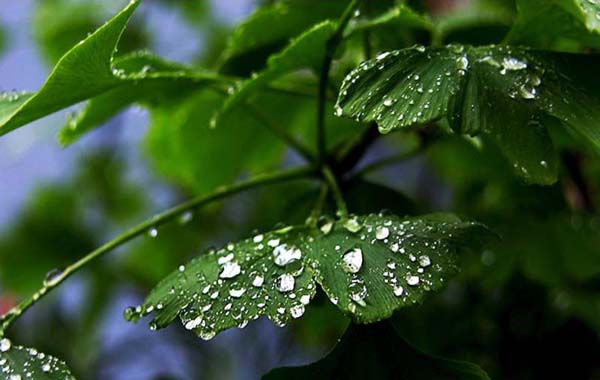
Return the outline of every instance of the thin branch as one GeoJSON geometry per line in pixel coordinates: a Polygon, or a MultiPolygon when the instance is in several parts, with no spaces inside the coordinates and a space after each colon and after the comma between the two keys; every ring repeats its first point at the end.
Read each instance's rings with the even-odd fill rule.
{"type": "Polygon", "coordinates": [[[314,154],[303,144],[293,136],[284,128],[272,120],[259,109],[250,103],[246,103],[256,119],[267,127],[279,138],[287,144],[306,160],[307,162],[311,163],[315,161],[314,154]]]}
{"type": "Polygon", "coordinates": [[[348,210],[338,183],[335,176],[331,170],[327,165],[322,168],[322,173],[332,192],[334,199],[336,203],[338,216],[341,218],[344,218],[348,216],[348,210]]]}
{"type": "Polygon", "coordinates": [[[325,54],[321,68],[320,74],[317,104],[317,134],[318,162],[321,166],[326,160],[326,148],[325,123],[325,116],[327,89],[329,84],[329,75],[333,59],[336,51],[343,38],[343,33],[358,4],[357,0],[353,0],[345,10],[338,22],[337,27],[333,34],[328,41],[325,54]]]}
{"type": "Polygon", "coordinates": [[[187,212],[212,202],[249,189],[265,185],[296,179],[308,177],[314,170],[310,167],[301,167],[268,174],[260,175],[234,185],[223,187],[208,195],[193,198],[155,216],[137,225],[98,248],[44,282],[43,287],[20,303],[0,318],[0,337],[6,329],[27,310],[52,290],[84,266],[107,253],[139,236],[168,222],[187,212]]]}
{"type": "Polygon", "coordinates": [[[328,183],[323,183],[320,188],[320,192],[314,207],[309,217],[307,218],[306,223],[308,226],[315,227],[317,224],[319,217],[321,216],[324,205],[329,189],[328,183]]]}

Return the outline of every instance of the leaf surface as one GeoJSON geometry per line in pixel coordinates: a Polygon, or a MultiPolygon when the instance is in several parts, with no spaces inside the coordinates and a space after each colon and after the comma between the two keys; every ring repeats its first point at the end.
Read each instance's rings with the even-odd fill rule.
{"type": "Polygon", "coordinates": [[[331,301],[358,323],[368,323],[387,318],[397,309],[423,300],[430,291],[438,290],[456,270],[456,254],[474,242],[479,234],[488,234],[479,224],[462,222],[454,216],[441,214],[407,219],[390,216],[372,215],[323,224],[319,230],[306,227],[290,227],[259,235],[198,257],[166,278],[153,290],[144,304],[126,312],[127,319],[134,321],[153,312],[157,313],[151,324],[152,328],[163,328],[179,316],[186,327],[206,339],[212,338],[219,332],[234,326],[244,326],[250,321],[265,315],[280,326],[301,316],[315,293],[317,281],[322,287],[331,301]]]}
{"type": "Polygon", "coordinates": [[[382,134],[396,129],[424,125],[446,117],[456,132],[472,135],[488,134],[495,140],[518,174],[529,182],[547,184],[555,182],[557,175],[557,157],[547,127],[558,124],[581,135],[597,147],[600,147],[600,129],[597,122],[600,118],[600,100],[596,80],[591,76],[599,58],[595,56],[544,52],[522,48],[503,46],[474,47],[458,45],[452,45],[442,48],[416,47],[379,54],[375,59],[364,62],[345,79],[336,108],[336,114],[353,117],[360,121],[376,121],[382,134]]]}
{"type": "Polygon", "coordinates": [[[9,380],[23,380],[27,379],[34,380],[76,380],[65,363],[49,355],[39,352],[35,349],[18,346],[13,346],[7,338],[0,340],[0,366],[2,373],[2,378],[9,380]]]}

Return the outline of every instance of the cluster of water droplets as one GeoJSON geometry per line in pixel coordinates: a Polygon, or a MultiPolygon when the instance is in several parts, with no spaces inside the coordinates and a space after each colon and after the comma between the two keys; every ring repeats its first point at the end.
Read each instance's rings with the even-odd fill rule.
{"type": "Polygon", "coordinates": [[[26,348],[18,346],[14,346],[10,340],[3,337],[0,341],[0,373],[2,378],[8,380],[44,379],[48,378],[70,380],[74,380],[74,378],[69,372],[65,364],[61,362],[57,359],[31,348],[26,348]]]}
{"type": "MultiPolygon", "coordinates": [[[[347,274],[347,290],[341,292],[333,287],[326,289],[333,303],[343,305],[352,313],[361,314],[363,308],[371,306],[375,308],[387,306],[374,304],[374,298],[369,297],[370,293],[388,292],[400,304],[419,301],[422,293],[439,287],[444,281],[444,273],[454,271],[453,250],[446,240],[451,238],[451,226],[444,222],[433,223],[417,219],[404,220],[397,217],[383,214],[371,215],[364,217],[349,217],[337,227],[348,231],[343,234],[336,234],[337,243],[333,248],[333,258],[338,257],[337,265],[340,270],[347,274]],[[343,303],[340,302],[345,293],[347,298],[343,303]]],[[[328,235],[331,230],[328,224],[322,224],[321,230],[328,235]]],[[[331,253],[320,253],[326,262],[331,259],[331,253]]]]}
{"type": "Polygon", "coordinates": [[[269,233],[256,235],[242,242],[227,244],[224,248],[210,252],[181,267],[159,286],[170,287],[163,300],[153,299],[144,306],[126,311],[128,319],[154,312],[159,314],[163,311],[170,312],[164,308],[173,297],[181,299],[177,304],[184,305],[179,314],[185,328],[195,331],[202,339],[212,339],[219,331],[236,326],[242,329],[251,321],[265,315],[278,325],[283,326],[292,319],[301,317],[316,290],[316,286],[310,274],[305,272],[303,261],[304,249],[291,228],[285,228],[269,233]]]}
{"type": "Polygon", "coordinates": [[[0,101],[3,102],[9,102],[7,103],[15,102],[19,100],[24,96],[28,94],[26,91],[19,91],[13,90],[11,91],[4,91],[0,92],[0,101]]]}

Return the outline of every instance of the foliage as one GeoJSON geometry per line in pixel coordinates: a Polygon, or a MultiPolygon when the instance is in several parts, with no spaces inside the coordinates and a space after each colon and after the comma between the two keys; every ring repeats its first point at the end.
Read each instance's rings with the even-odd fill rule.
{"type": "MultiPolygon", "coordinates": [[[[22,300],[0,319],[0,364],[10,380],[74,378],[64,363],[38,351],[14,345],[4,334],[24,340],[21,315],[83,267],[91,267],[80,324],[68,334],[81,350],[60,349],[79,378],[88,377],[97,343],[96,326],[123,282],[146,290],[158,281],[141,305],[125,310],[126,320],[137,321],[151,314],[150,330],[164,329],[180,318],[184,328],[210,341],[223,331],[266,317],[278,326],[290,325],[298,342],[316,342],[321,348],[347,324],[347,331],[327,356],[307,366],[273,369],[263,379],[295,378],[472,379],[506,378],[525,379],[563,373],[557,363],[512,364],[521,337],[534,352],[554,337],[590,353],[599,352],[598,331],[600,264],[597,215],[600,136],[600,76],[596,75],[600,6],[596,1],[566,0],[474,1],[444,9],[442,2],[277,0],[263,2],[232,31],[205,14],[212,10],[209,2],[155,2],[184,14],[187,23],[206,39],[208,50],[189,63],[173,62],[140,47],[152,43],[152,32],[141,19],[130,20],[142,2],[132,0],[103,25],[97,27],[107,4],[56,0],[36,3],[35,38],[44,57],[54,68],[38,92],[11,92],[0,95],[0,135],[5,135],[49,115],[84,102],[76,114],[70,114],[57,139],[64,146],[76,145],[85,134],[121,120],[118,116],[133,106],[148,110],[149,126],[142,141],[145,155],[173,200],[183,201],[126,230],[124,226],[156,209],[150,184],[130,184],[115,149],[83,154],[76,174],[66,183],[41,189],[0,240],[0,283],[22,300]],[[136,238],[121,261],[91,263],[136,238]],[[117,231],[125,231],[95,249],[100,239],[117,231]],[[531,312],[544,321],[532,323],[531,312]],[[476,364],[441,357],[463,358],[476,364]]],[[[592,354],[577,356],[579,378],[593,378],[600,369],[592,354]]],[[[52,345],[41,339],[34,346],[54,354],[52,345]]]]}

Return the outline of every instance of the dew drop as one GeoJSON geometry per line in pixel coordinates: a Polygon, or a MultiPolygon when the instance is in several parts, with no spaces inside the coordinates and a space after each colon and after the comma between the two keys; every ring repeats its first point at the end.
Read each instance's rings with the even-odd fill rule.
{"type": "Polygon", "coordinates": [[[54,286],[59,282],[63,275],[64,271],[60,269],[53,269],[47,273],[44,279],[43,284],[45,287],[49,287],[54,286]]]}
{"type": "Polygon", "coordinates": [[[0,352],[6,352],[11,349],[12,344],[10,340],[6,338],[4,338],[0,340],[0,352]]]}
{"type": "Polygon", "coordinates": [[[359,248],[355,248],[350,250],[349,250],[344,254],[342,258],[344,271],[348,273],[355,273],[359,272],[361,268],[363,263],[363,259],[362,250],[359,248]]]}
{"type": "Polygon", "coordinates": [[[295,285],[295,281],[294,277],[290,274],[282,274],[277,280],[277,288],[280,292],[284,293],[285,292],[289,292],[293,290],[295,285]]]}
{"type": "Polygon", "coordinates": [[[349,231],[353,233],[360,231],[362,227],[356,218],[349,218],[344,222],[343,226],[349,231]]]}
{"type": "Polygon", "coordinates": [[[240,265],[236,262],[228,262],[223,265],[222,270],[219,276],[221,278],[233,278],[240,274],[241,270],[240,265]]]}
{"type": "Polygon", "coordinates": [[[252,283],[253,286],[256,287],[261,287],[263,285],[264,281],[264,277],[257,275],[254,279],[252,283]]]}
{"type": "Polygon", "coordinates": [[[290,313],[292,317],[296,319],[301,317],[304,314],[305,310],[305,306],[302,304],[298,304],[300,305],[296,305],[291,308],[290,309],[290,313]]]}
{"type": "Polygon", "coordinates": [[[387,238],[388,238],[389,234],[390,233],[388,228],[386,227],[380,226],[376,228],[376,238],[379,240],[383,240],[387,238]]]}
{"type": "Polygon", "coordinates": [[[398,297],[402,296],[404,292],[404,288],[403,287],[399,285],[395,285],[393,289],[393,292],[396,297],[398,297]]]}
{"type": "Polygon", "coordinates": [[[420,280],[421,279],[417,276],[411,275],[409,273],[406,277],[406,281],[408,285],[415,286],[419,284],[420,280]]]}
{"type": "Polygon", "coordinates": [[[284,266],[296,260],[301,259],[301,251],[294,246],[288,246],[287,244],[283,244],[276,247],[273,251],[273,255],[275,264],[279,266],[284,266]]]}
{"type": "Polygon", "coordinates": [[[158,229],[156,228],[150,228],[148,231],[148,235],[152,238],[154,238],[158,236],[158,229]]]}
{"type": "Polygon", "coordinates": [[[431,261],[429,257],[424,255],[419,257],[419,263],[421,267],[427,267],[431,265],[431,261]]]}

